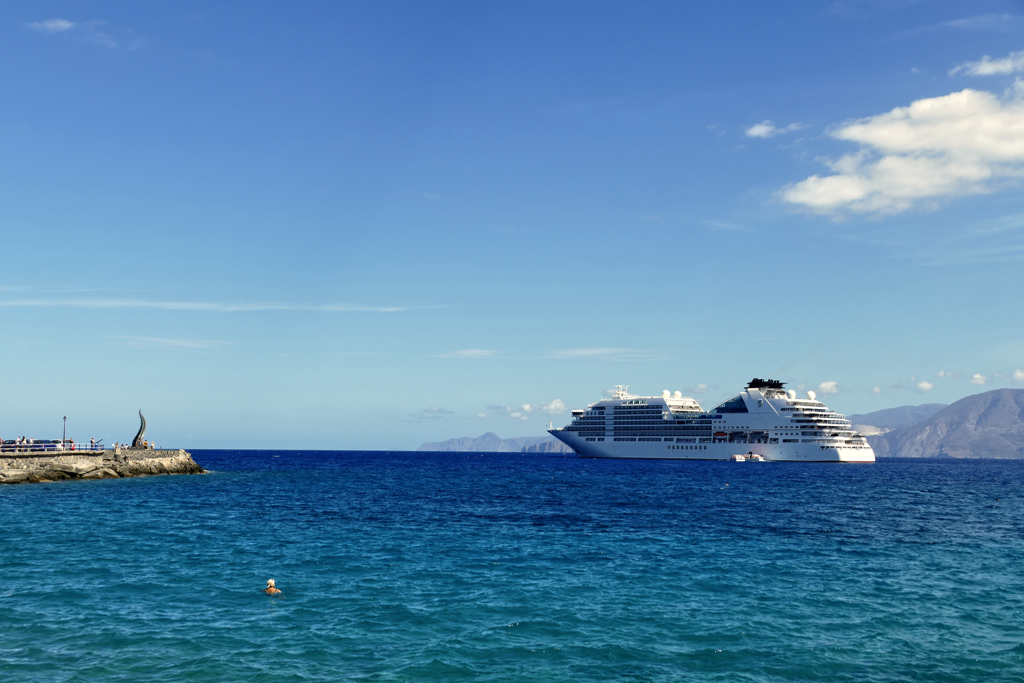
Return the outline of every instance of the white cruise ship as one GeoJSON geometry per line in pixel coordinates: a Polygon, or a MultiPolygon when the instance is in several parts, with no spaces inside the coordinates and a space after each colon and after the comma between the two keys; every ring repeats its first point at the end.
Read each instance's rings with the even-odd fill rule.
{"type": "Polygon", "coordinates": [[[666,391],[659,397],[630,396],[625,386],[617,386],[612,398],[597,402],[585,410],[572,410],[573,421],[564,428],[548,430],[551,434],[572,448],[580,457],[729,460],[735,455],[748,456],[756,455],[768,461],[825,462],[875,462],[874,452],[863,436],[851,430],[851,422],[816,399],[814,392],[808,391],[806,400],[797,398],[795,390],[786,391],[781,381],[754,378],[740,394],[705,412],[695,399],[666,391]]]}

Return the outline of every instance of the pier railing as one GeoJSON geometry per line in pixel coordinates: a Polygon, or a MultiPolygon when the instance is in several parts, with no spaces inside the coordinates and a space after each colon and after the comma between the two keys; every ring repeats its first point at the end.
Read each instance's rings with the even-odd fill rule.
{"type": "Polygon", "coordinates": [[[95,452],[107,450],[105,446],[101,444],[70,442],[37,441],[32,443],[27,442],[19,443],[13,443],[3,442],[0,446],[0,453],[13,453],[56,452],[64,453],[71,452],[95,452]]]}

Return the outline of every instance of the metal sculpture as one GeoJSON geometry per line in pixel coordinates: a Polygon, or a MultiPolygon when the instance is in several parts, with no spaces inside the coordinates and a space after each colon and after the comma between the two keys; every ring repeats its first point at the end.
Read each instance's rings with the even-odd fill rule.
{"type": "Polygon", "coordinates": [[[146,427],[146,421],[140,409],[139,413],[141,421],[141,425],[139,430],[132,443],[132,448],[144,448],[143,443],[146,427]]]}

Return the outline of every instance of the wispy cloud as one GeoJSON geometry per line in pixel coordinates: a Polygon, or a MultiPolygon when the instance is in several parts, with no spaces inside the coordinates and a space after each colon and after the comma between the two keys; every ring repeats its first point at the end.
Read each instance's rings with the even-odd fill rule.
{"type": "Polygon", "coordinates": [[[173,338],[151,337],[119,335],[110,335],[109,338],[120,340],[126,344],[137,348],[154,347],[200,349],[210,349],[233,345],[235,342],[173,338]]]}
{"type": "Polygon", "coordinates": [[[738,224],[734,222],[723,220],[704,220],[699,223],[713,231],[726,231],[753,232],[748,226],[738,224]]]}
{"type": "Polygon", "coordinates": [[[993,59],[987,55],[976,61],[962,63],[949,71],[950,77],[961,72],[968,75],[986,76],[999,75],[1009,75],[1024,72],[1024,51],[1011,52],[1007,57],[993,59]]]}
{"type": "Polygon", "coordinates": [[[836,0],[829,8],[829,13],[845,19],[856,20],[862,20],[885,13],[893,11],[920,1],[921,0],[836,0]]]}
{"type": "Polygon", "coordinates": [[[979,15],[956,20],[952,20],[941,23],[937,27],[961,30],[976,31],[1013,32],[1018,29],[1024,18],[1020,15],[1005,14],[995,14],[979,15]]]}
{"type": "MultiPolygon", "coordinates": [[[[916,375],[911,375],[908,379],[892,383],[888,385],[887,389],[892,390],[904,390],[909,389],[921,393],[926,393],[930,391],[934,388],[934,384],[923,379],[919,379],[916,375]]],[[[878,392],[872,390],[873,393],[881,393],[880,387],[878,392]]]]}
{"type": "Polygon", "coordinates": [[[637,360],[656,360],[662,358],[663,354],[646,350],[623,348],[579,348],[549,351],[544,357],[555,359],[598,359],[618,361],[637,360]]]}
{"type": "Polygon", "coordinates": [[[119,30],[111,29],[106,21],[98,20],[75,22],[61,18],[26,23],[27,27],[38,32],[51,35],[59,34],[73,37],[85,42],[112,49],[124,47],[130,50],[137,50],[143,45],[144,39],[129,28],[119,30]]]}
{"type": "Polygon", "coordinates": [[[1024,15],[994,14],[979,15],[898,31],[890,37],[895,38],[900,38],[928,32],[945,31],[978,31],[1002,33],[1013,33],[1018,31],[1024,21],[1024,15]]]}
{"type": "Polygon", "coordinates": [[[528,416],[524,416],[521,411],[508,406],[495,404],[487,406],[487,412],[478,413],[478,417],[486,417],[490,415],[505,417],[516,420],[529,420],[528,416]]]}
{"type": "Polygon", "coordinates": [[[923,265],[938,266],[971,263],[1005,262],[1024,258],[1024,212],[981,221],[977,224],[958,229],[955,233],[912,244],[899,244],[898,248],[923,265]]]}
{"type": "MultiPolygon", "coordinates": [[[[478,413],[478,415],[492,415],[506,417],[511,419],[524,421],[529,419],[528,415],[524,415],[523,410],[518,410],[508,406],[496,405],[489,405],[487,408],[488,413],[478,413]]],[[[528,403],[526,407],[530,407],[528,403]]]]}
{"type": "Polygon", "coordinates": [[[477,359],[490,357],[498,354],[498,351],[485,349],[464,349],[438,354],[433,357],[440,358],[456,358],[477,359]]]}
{"type": "Polygon", "coordinates": [[[771,120],[765,120],[746,129],[745,133],[748,137],[763,138],[770,138],[779,135],[800,130],[804,126],[799,123],[793,123],[783,127],[776,127],[771,120]]]}
{"type": "Polygon", "coordinates": [[[60,286],[60,285],[44,287],[30,286],[21,285],[13,286],[6,285],[0,287],[0,292],[15,292],[25,294],[29,293],[34,295],[45,294],[59,294],[64,295],[75,294],[92,293],[102,291],[111,291],[108,287],[107,289],[99,288],[86,288],[75,286],[60,286]]]}
{"type": "Polygon", "coordinates": [[[529,420],[529,414],[542,412],[554,416],[567,412],[568,408],[564,401],[556,398],[549,402],[529,403],[524,404],[518,409],[503,405],[489,405],[485,412],[478,413],[478,417],[483,418],[490,416],[506,417],[513,420],[522,421],[529,420]]]}
{"type": "Polygon", "coordinates": [[[58,18],[37,22],[31,22],[26,25],[33,30],[51,34],[60,33],[73,29],[76,24],[68,20],[58,18]]]}
{"type": "Polygon", "coordinates": [[[415,414],[415,417],[426,419],[440,419],[454,414],[454,411],[435,406],[434,407],[426,408],[421,410],[415,414]]]}
{"type": "Polygon", "coordinates": [[[0,307],[64,307],[94,309],[149,309],[175,311],[218,312],[297,311],[322,312],[399,312],[423,307],[379,306],[352,304],[298,304],[276,303],[233,303],[170,301],[155,301],[131,299],[93,299],[36,298],[32,299],[20,299],[0,300],[0,307]]]}

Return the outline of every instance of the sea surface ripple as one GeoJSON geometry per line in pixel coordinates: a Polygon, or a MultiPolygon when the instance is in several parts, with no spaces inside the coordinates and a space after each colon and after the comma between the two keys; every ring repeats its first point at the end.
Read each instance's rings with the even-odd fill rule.
{"type": "Polygon", "coordinates": [[[595,460],[518,454],[249,451],[193,451],[209,474],[0,487],[0,679],[7,681],[614,681],[1024,681],[1024,461],[884,460],[868,465],[595,460]],[[271,599],[259,590],[274,577],[284,596],[271,599]]]}

